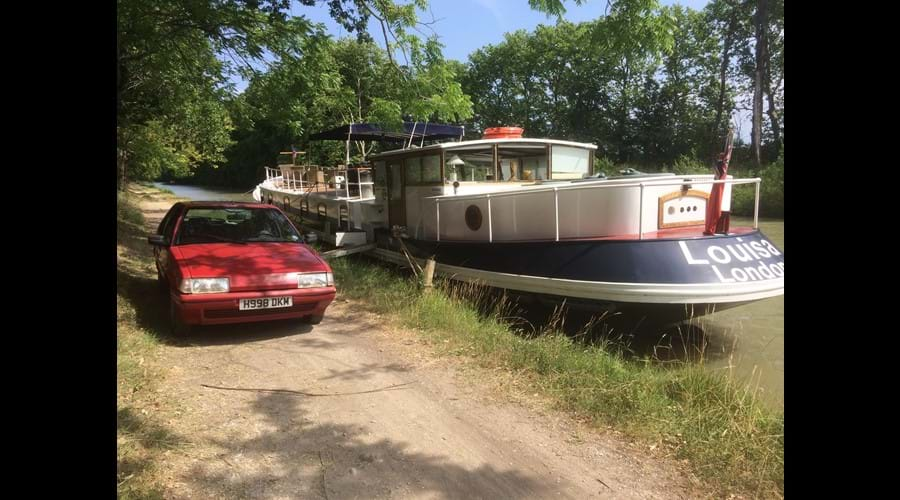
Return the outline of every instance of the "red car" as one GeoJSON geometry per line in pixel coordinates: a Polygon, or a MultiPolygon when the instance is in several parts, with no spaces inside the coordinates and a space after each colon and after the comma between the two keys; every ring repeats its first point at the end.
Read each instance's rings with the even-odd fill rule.
{"type": "Polygon", "coordinates": [[[235,202],[179,202],[172,207],[162,220],[156,234],[147,238],[154,249],[159,284],[170,294],[170,318],[175,335],[187,335],[192,325],[237,323],[294,318],[301,318],[312,324],[319,324],[336,293],[331,267],[305,244],[300,234],[281,210],[271,205],[235,202]]]}

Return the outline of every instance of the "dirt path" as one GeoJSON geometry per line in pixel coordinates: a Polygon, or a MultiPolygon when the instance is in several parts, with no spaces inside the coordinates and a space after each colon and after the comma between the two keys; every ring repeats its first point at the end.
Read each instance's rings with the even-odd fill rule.
{"type": "MultiPolygon", "coordinates": [[[[200,328],[187,342],[167,342],[159,359],[168,370],[158,389],[172,404],[163,417],[169,430],[190,444],[168,454],[160,472],[167,489],[167,498],[429,498],[693,498],[703,496],[677,463],[652,457],[613,436],[587,430],[565,415],[510,401],[491,381],[491,373],[450,358],[436,358],[414,333],[385,328],[379,317],[358,310],[357,304],[339,299],[328,311],[322,324],[312,327],[291,322],[200,328]]],[[[149,225],[155,227],[167,206],[150,201],[144,204],[149,225]]]]}

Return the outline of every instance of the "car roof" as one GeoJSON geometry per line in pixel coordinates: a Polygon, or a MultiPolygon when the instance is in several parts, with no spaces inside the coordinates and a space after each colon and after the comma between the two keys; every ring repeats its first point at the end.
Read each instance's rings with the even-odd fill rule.
{"type": "Polygon", "coordinates": [[[180,203],[187,208],[265,208],[273,209],[278,208],[272,205],[252,202],[219,201],[189,201],[180,203]]]}

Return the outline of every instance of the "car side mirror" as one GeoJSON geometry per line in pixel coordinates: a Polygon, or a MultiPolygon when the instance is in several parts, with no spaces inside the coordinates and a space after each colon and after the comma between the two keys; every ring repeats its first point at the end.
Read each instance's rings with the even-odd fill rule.
{"type": "Polygon", "coordinates": [[[155,234],[149,236],[148,239],[149,244],[156,246],[169,246],[169,242],[164,235],[155,234]]]}

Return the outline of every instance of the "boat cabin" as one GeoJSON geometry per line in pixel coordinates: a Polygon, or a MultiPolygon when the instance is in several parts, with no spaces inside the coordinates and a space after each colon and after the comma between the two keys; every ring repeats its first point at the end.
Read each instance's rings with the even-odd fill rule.
{"type": "MultiPolygon", "coordinates": [[[[370,157],[375,173],[375,197],[388,208],[388,226],[404,228],[407,236],[416,239],[447,241],[521,241],[636,236],[675,226],[703,225],[711,184],[694,188],[672,174],[629,175],[610,178],[591,178],[596,145],[549,139],[499,138],[440,144],[420,148],[384,152],[370,157]],[[664,208],[657,201],[667,196],[664,208]],[[659,212],[660,217],[648,217],[659,212]]],[[[712,175],[690,177],[695,181],[712,180],[712,175]]]]}

